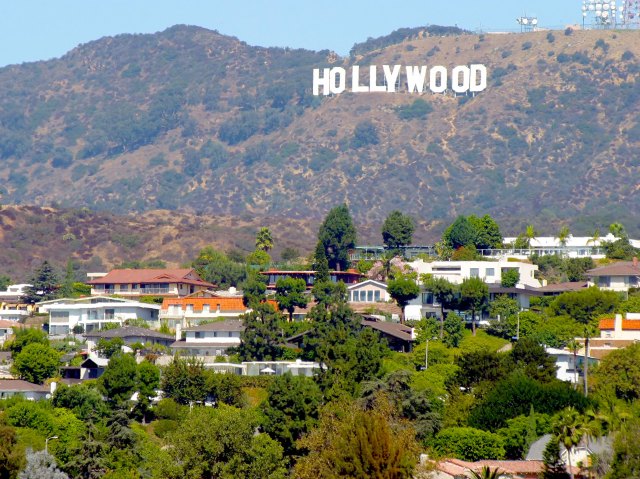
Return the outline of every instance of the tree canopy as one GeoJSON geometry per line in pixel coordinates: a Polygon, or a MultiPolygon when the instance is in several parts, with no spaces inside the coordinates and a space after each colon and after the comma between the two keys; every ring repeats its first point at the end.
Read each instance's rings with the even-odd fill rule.
{"type": "Polygon", "coordinates": [[[329,266],[329,268],[337,270],[345,270],[348,265],[348,250],[353,248],[356,243],[356,229],[346,204],[343,204],[330,210],[320,227],[318,236],[318,240],[322,243],[329,266]]]}
{"type": "Polygon", "coordinates": [[[411,216],[403,214],[401,211],[395,210],[390,213],[385,220],[382,229],[383,242],[387,248],[394,250],[399,247],[411,244],[413,233],[415,229],[415,221],[411,216]]]}

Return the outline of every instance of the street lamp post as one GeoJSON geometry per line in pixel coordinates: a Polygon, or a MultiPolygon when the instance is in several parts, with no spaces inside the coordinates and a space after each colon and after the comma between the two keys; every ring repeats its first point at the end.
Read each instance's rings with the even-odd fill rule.
{"type": "Polygon", "coordinates": [[[46,438],[45,443],[45,453],[49,454],[48,453],[48,444],[49,440],[58,439],[58,436],[53,436],[46,438]]]}

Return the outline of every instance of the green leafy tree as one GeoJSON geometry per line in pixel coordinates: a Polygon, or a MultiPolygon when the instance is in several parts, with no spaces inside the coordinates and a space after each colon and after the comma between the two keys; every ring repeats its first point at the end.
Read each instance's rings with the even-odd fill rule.
{"type": "Polygon", "coordinates": [[[544,348],[533,338],[525,337],[516,342],[510,354],[510,356],[515,368],[523,371],[525,375],[541,382],[550,382],[556,379],[557,366],[554,358],[547,353],[544,348]]]}
{"type": "Polygon", "coordinates": [[[160,385],[160,370],[156,365],[147,360],[146,360],[137,365],[136,377],[137,381],[136,388],[138,392],[138,401],[137,406],[141,413],[144,421],[146,419],[146,415],[151,404],[151,398],[156,397],[156,391],[160,385]]]}
{"type": "Polygon", "coordinates": [[[519,269],[515,268],[509,268],[502,272],[501,279],[501,286],[507,288],[514,288],[520,280],[520,276],[519,269]]]}
{"type": "Polygon", "coordinates": [[[10,277],[6,275],[0,275],[0,291],[6,291],[7,288],[11,283],[12,285],[12,281],[10,277]]]}
{"type": "Polygon", "coordinates": [[[388,282],[387,286],[387,290],[392,299],[397,303],[401,310],[401,322],[404,322],[404,312],[405,308],[411,300],[417,298],[420,292],[420,289],[413,278],[404,275],[396,278],[388,282]]]}
{"type": "Polygon", "coordinates": [[[585,397],[588,393],[588,360],[589,340],[595,327],[595,322],[600,315],[613,312],[619,302],[619,297],[615,292],[609,291],[603,291],[596,287],[591,287],[581,291],[564,293],[558,296],[551,305],[552,311],[559,315],[565,314],[584,326],[585,340],[584,383],[584,389],[585,397]]]}
{"type": "Polygon", "coordinates": [[[9,347],[9,348],[14,356],[21,352],[27,345],[35,343],[41,344],[47,346],[49,345],[49,341],[47,333],[40,329],[34,328],[19,328],[14,334],[14,338],[9,347]]]}
{"type": "Polygon", "coordinates": [[[538,233],[534,226],[535,225],[529,224],[531,225],[527,225],[525,231],[524,235],[527,240],[527,248],[529,248],[531,244],[531,240],[532,242],[538,235],[538,233]]]}
{"type": "Polygon", "coordinates": [[[243,285],[243,304],[249,308],[253,308],[266,300],[266,276],[255,274],[250,274],[247,280],[243,285]]]}
{"type": "Polygon", "coordinates": [[[301,257],[299,250],[296,249],[292,247],[284,247],[280,255],[282,260],[283,261],[288,263],[296,260],[301,257]]]}
{"type": "Polygon", "coordinates": [[[299,455],[303,452],[297,449],[296,441],[309,431],[316,425],[318,417],[318,410],[322,402],[322,394],[319,387],[312,379],[303,377],[295,377],[288,374],[274,378],[267,389],[268,396],[261,408],[265,416],[264,431],[277,440],[283,447],[286,455],[299,455]]]}
{"type": "Polygon", "coordinates": [[[614,454],[610,472],[607,477],[613,479],[627,479],[640,477],[640,420],[636,418],[628,422],[616,436],[614,442],[614,454]]]}
{"type": "Polygon", "coordinates": [[[461,317],[452,312],[449,312],[444,322],[444,332],[443,343],[449,347],[454,348],[458,348],[464,336],[464,323],[461,317]]]}
{"type": "Polygon", "coordinates": [[[75,274],[73,266],[73,262],[70,258],[67,262],[65,274],[62,285],[58,291],[59,297],[66,298],[72,297],[74,294],[74,290],[75,274]]]}
{"type": "Polygon", "coordinates": [[[279,279],[276,284],[275,298],[278,304],[279,309],[288,311],[289,317],[289,321],[292,321],[294,312],[296,307],[306,307],[307,303],[307,298],[305,294],[306,290],[306,283],[304,279],[300,279],[288,277],[279,279]]]}
{"type": "Polygon", "coordinates": [[[244,407],[246,404],[246,398],[242,388],[242,382],[239,376],[227,374],[219,374],[212,371],[207,371],[206,386],[208,396],[218,403],[222,403],[228,405],[236,407],[244,407]]]}
{"type": "Polygon", "coordinates": [[[32,304],[43,301],[54,299],[57,297],[58,284],[58,277],[53,267],[46,259],[34,272],[29,282],[32,286],[26,289],[23,299],[26,302],[32,304]]]}
{"type": "Polygon", "coordinates": [[[63,384],[58,385],[52,397],[52,403],[55,408],[65,408],[70,410],[79,418],[85,421],[93,417],[103,417],[107,415],[108,408],[101,395],[95,388],[83,383],[72,386],[67,386],[63,384]]]}
{"type": "Polygon", "coordinates": [[[110,359],[105,371],[99,379],[99,383],[102,391],[110,400],[116,404],[122,404],[128,402],[136,390],[137,382],[137,366],[135,358],[131,354],[115,353],[110,359]]]}
{"type": "Polygon", "coordinates": [[[503,237],[498,224],[490,215],[485,215],[481,217],[476,217],[475,215],[471,215],[468,219],[474,231],[474,236],[473,243],[476,248],[482,249],[501,248],[503,241],[503,237]]]}
{"type": "Polygon", "coordinates": [[[319,230],[318,239],[322,243],[330,268],[340,271],[346,269],[348,265],[348,251],[354,247],[356,242],[356,229],[346,204],[343,204],[330,210],[321,226],[319,230]]]}
{"type": "Polygon", "coordinates": [[[109,359],[115,354],[121,352],[124,345],[124,340],[118,337],[110,339],[100,338],[96,345],[95,349],[98,354],[103,357],[109,359]]]}
{"type": "Polygon", "coordinates": [[[3,425],[0,425],[0,477],[10,479],[15,479],[26,463],[24,450],[19,444],[15,428],[3,425]]]}
{"type": "Polygon", "coordinates": [[[317,303],[326,309],[330,308],[333,305],[346,301],[347,295],[347,289],[345,284],[341,281],[334,283],[330,281],[326,281],[322,282],[315,282],[311,292],[317,303]]]}
{"type": "Polygon", "coordinates": [[[498,435],[490,432],[467,427],[452,427],[440,431],[434,441],[434,449],[443,455],[450,455],[466,461],[476,461],[482,459],[502,459],[505,454],[504,446],[502,438],[498,435]]]}
{"type": "Polygon", "coordinates": [[[329,269],[329,264],[323,243],[320,241],[317,242],[314,254],[314,260],[313,267],[315,271],[315,283],[324,282],[330,282],[329,269]]]}
{"type": "Polygon", "coordinates": [[[247,361],[256,361],[275,360],[281,356],[283,350],[280,324],[282,319],[282,315],[275,311],[274,307],[268,303],[263,303],[255,306],[252,311],[242,316],[245,325],[245,329],[241,334],[241,344],[238,346],[237,351],[241,359],[247,361]]]}
{"type": "Polygon", "coordinates": [[[456,219],[445,231],[442,238],[442,242],[454,249],[470,245],[474,245],[475,237],[475,232],[473,226],[467,217],[460,215],[456,219]]]}
{"type": "Polygon", "coordinates": [[[207,395],[206,384],[206,372],[203,363],[193,358],[183,359],[175,356],[171,363],[162,370],[161,388],[164,393],[164,397],[172,399],[179,404],[186,404],[197,401],[204,401],[207,395]]]}
{"type": "Polygon", "coordinates": [[[382,227],[382,233],[383,241],[386,247],[392,250],[397,250],[399,247],[411,244],[413,233],[415,229],[415,221],[411,216],[405,215],[401,212],[397,210],[393,210],[387,217],[382,227]]]}
{"type": "Polygon", "coordinates": [[[471,313],[472,323],[472,332],[475,337],[476,331],[476,313],[481,311],[487,306],[489,297],[488,287],[481,278],[474,277],[469,278],[464,278],[462,283],[460,286],[460,301],[464,308],[471,313]]]}
{"type": "Polygon", "coordinates": [[[497,353],[482,349],[480,350],[467,352],[459,356],[456,360],[456,364],[458,368],[455,379],[457,384],[467,389],[472,388],[486,381],[493,383],[505,377],[507,373],[505,365],[501,358],[497,353]]]}
{"type": "Polygon", "coordinates": [[[593,375],[594,389],[603,397],[612,397],[632,403],[640,398],[640,343],[636,343],[625,348],[615,350],[603,358],[593,375]]]}
{"type": "Polygon", "coordinates": [[[609,227],[609,232],[615,237],[619,239],[628,239],[628,235],[624,226],[624,225],[618,222],[614,222],[616,223],[612,223],[609,227]]]}
{"type": "Polygon", "coordinates": [[[266,478],[284,479],[286,475],[282,453],[282,447],[275,441],[264,434],[254,434],[258,423],[256,415],[251,411],[238,409],[228,406],[218,408],[196,407],[186,416],[175,432],[168,437],[169,447],[167,451],[169,456],[165,457],[161,468],[166,479],[228,478],[239,477],[254,479],[266,478]]]}
{"type": "Polygon", "coordinates": [[[455,305],[456,301],[457,286],[449,281],[445,278],[438,277],[434,277],[431,275],[422,275],[420,279],[426,291],[431,292],[434,296],[434,298],[440,305],[441,312],[440,317],[440,338],[444,338],[444,331],[445,309],[450,309],[455,305]]]}
{"type": "Polygon", "coordinates": [[[271,232],[268,227],[261,227],[257,234],[255,243],[256,249],[266,252],[270,251],[273,247],[274,244],[271,232]]]}
{"type": "Polygon", "coordinates": [[[268,253],[260,249],[256,249],[246,257],[246,262],[248,266],[253,267],[257,266],[261,270],[267,269],[271,262],[271,258],[268,253]]]}
{"type": "Polygon", "coordinates": [[[12,372],[20,378],[33,383],[41,384],[47,379],[53,377],[58,373],[60,354],[54,349],[49,346],[38,343],[32,343],[24,347],[21,352],[16,355],[12,367],[12,372]]]}
{"type": "Polygon", "coordinates": [[[202,249],[197,258],[193,261],[192,265],[200,276],[204,279],[219,286],[221,288],[236,287],[244,281],[246,277],[246,268],[245,264],[233,261],[228,256],[221,252],[216,250],[209,246],[202,249]]]}

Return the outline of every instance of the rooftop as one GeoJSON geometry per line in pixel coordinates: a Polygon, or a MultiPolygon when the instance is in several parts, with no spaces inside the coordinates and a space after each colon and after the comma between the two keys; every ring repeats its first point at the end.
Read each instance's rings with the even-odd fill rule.
{"type": "Polygon", "coordinates": [[[159,332],[144,328],[131,326],[126,326],[121,328],[99,331],[85,333],[84,336],[88,338],[103,338],[107,339],[114,338],[141,337],[163,339],[173,339],[173,335],[167,335],[159,332]]]}
{"type": "Polygon", "coordinates": [[[586,275],[590,277],[609,276],[640,276],[640,267],[637,261],[615,262],[614,263],[601,267],[586,271],[586,275]]]}
{"type": "Polygon", "coordinates": [[[184,328],[184,331],[244,331],[245,327],[243,321],[239,320],[226,320],[222,321],[217,321],[196,326],[192,327],[184,328]]]}
{"type": "Polygon", "coordinates": [[[207,287],[214,287],[214,285],[201,279],[194,269],[184,268],[179,269],[118,269],[110,271],[107,275],[87,282],[87,284],[93,285],[102,284],[131,284],[154,283],[183,283],[207,287]]]}
{"type": "Polygon", "coordinates": [[[0,392],[49,392],[50,390],[49,386],[40,385],[17,379],[0,379],[0,392]]]}

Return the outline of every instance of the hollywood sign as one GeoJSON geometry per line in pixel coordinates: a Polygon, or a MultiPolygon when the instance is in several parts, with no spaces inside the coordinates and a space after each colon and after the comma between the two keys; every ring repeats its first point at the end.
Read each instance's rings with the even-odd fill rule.
{"type": "MultiPolygon", "coordinates": [[[[487,70],[485,66],[480,64],[455,66],[450,72],[445,66],[435,66],[430,69],[426,66],[414,66],[388,65],[382,65],[384,82],[378,85],[377,66],[373,65],[369,67],[369,83],[362,84],[360,80],[360,66],[356,65],[351,67],[350,84],[350,92],[357,93],[381,92],[394,93],[398,91],[403,74],[406,80],[405,84],[409,93],[422,93],[428,90],[434,93],[444,93],[448,90],[458,93],[474,93],[484,91],[487,86],[487,70]]],[[[340,67],[313,69],[313,95],[322,95],[339,94],[347,91],[347,69],[340,67]]]]}

